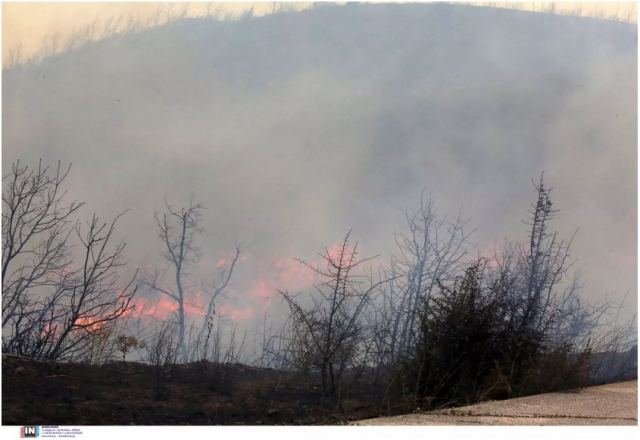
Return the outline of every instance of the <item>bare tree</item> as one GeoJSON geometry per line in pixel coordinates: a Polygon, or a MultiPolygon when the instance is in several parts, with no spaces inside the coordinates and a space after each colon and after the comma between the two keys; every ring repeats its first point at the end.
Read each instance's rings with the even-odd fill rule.
{"type": "MultiPolygon", "coordinates": [[[[157,275],[153,281],[147,282],[151,289],[166,295],[177,303],[178,342],[181,360],[187,361],[189,354],[188,344],[186,332],[185,305],[188,301],[185,286],[185,280],[188,268],[193,267],[201,258],[200,252],[195,243],[196,235],[203,232],[199,225],[202,211],[204,207],[191,201],[189,206],[177,209],[165,202],[166,211],[162,213],[155,213],[154,217],[158,228],[159,237],[165,248],[164,256],[174,271],[175,289],[170,289],[160,286],[157,275]]],[[[219,282],[213,286],[207,307],[207,312],[196,339],[195,347],[199,346],[207,331],[209,319],[215,312],[215,302],[228,286],[240,253],[239,248],[236,248],[236,254],[228,269],[221,272],[219,282]]]]}
{"type": "Polygon", "coordinates": [[[589,305],[580,297],[581,286],[576,275],[569,275],[573,264],[570,253],[575,234],[568,240],[561,239],[556,231],[552,230],[552,221],[558,210],[554,209],[551,197],[552,189],[546,186],[542,174],[539,180],[533,184],[536,191],[536,200],[531,209],[529,220],[525,222],[529,227],[527,242],[523,244],[506,244],[500,253],[496,252],[487,274],[503,304],[501,322],[505,323],[506,332],[511,335],[520,335],[522,342],[515,350],[514,356],[519,358],[537,356],[537,351],[567,350],[577,353],[588,352],[601,344],[603,330],[605,335],[609,326],[603,321],[613,308],[608,300],[589,305]]]}
{"type": "MultiPolygon", "coordinates": [[[[75,230],[82,249],[82,264],[78,269],[72,272],[71,285],[65,285],[65,304],[62,308],[64,319],[62,325],[50,325],[47,331],[56,334],[57,339],[48,356],[54,359],[72,356],[82,347],[87,335],[99,330],[106,323],[116,320],[133,307],[131,303],[137,288],[133,284],[135,273],[122,288],[117,269],[125,264],[122,256],[125,246],[124,241],[113,247],[109,246],[119,215],[110,223],[102,222],[95,214],[87,224],[87,231],[83,232],[81,226],[77,223],[75,230]]],[[[56,304],[51,306],[51,314],[55,315],[56,304]]]]}
{"type": "Polygon", "coordinates": [[[182,358],[186,360],[185,319],[185,292],[183,287],[185,271],[188,267],[197,263],[200,257],[199,252],[194,243],[195,234],[202,232],[198,224],[203,206],[199,204],[194,204],[192,200],[189,206],[178,209],[174,208],[165,202],[166,212],[154,214],[158,229],[159,237],[165,248],[165,258],[173,268],[175,280],[175,290],[164,289],[158,285],[157,278],[150,283],[151,288],[173,299],[178,304],[177,319],[179,336],[178,345],[182,358]]]}
{"type": "Polygon", "coordinates": [[[499,278],[503,297],[509,298],[513,309],[508,313],[512,328],[527,328],[534,334],[550,334],[551,327],[555,328],[555,336],[573,340],[580,334],[587,334],[593,327],[607,307],[604,303],[599,306],[587,307],[579,297],[580,284],[574,274],[573,278],[566,277],[573,264],[570,255],[571,247],[575,234],[568,240],[561,239],[556,231],[551,231],[551,223],[558,210],[554,209],[551,197],[552,189],[545,186],[542,174],[540,180],[533,184],[536,191],[536,200],[529,212],[531,217],[525,223],[530,227],[526,244],[506,244],[501,254],[494,259],[494,277],[499,278]]]}
{"type": "Polygon", "coordinates": [[[523,313],[523,325],[540,326],[553,299],[554,289],[562,280],[572,264],[568,257],[573,237],[568,242],[558,238],[558,232],[549,232],[549,224],[557,212],[553,207],[551,196],[552,189],[545,187],[542,174],[538,184],[534,184],[537,192],[537,201],[530,212],[531,218],[529,223],[530,228],[528,252],[520,260],[524,265],[524,274],[526,278],[527,309],[523,313]]]}
{"type": "Polygon", "coordinates": [[[122,257],[124,242],[112,247],[111,241],[119,215],[110,224],[102,222],[94,214],[85,231],[77,221],[72,227],[71,216],[83,205],[78,202],[64,203],[61,187],[70,169],[62,172],[59,164],[53,176],[40,162],[34,171],[16,162],[5,180],[7,184],[3,197],[3,247],[2,270],[3,296],[3,350],[31,357],[45,359],[79,359],[86,355],[98,333],[108,329],[108,325],[132,309],[131,300],[135,292],[131,280],[122,285],[119,279],[119,268],[125,264],[122,257]],[[70,244],[73,234],[80,244],[77,254],[80,262],[75,265],[70,244]]]}
{"type": "Polygon", "coordinates": [[[375,257],[358,259],[357,242],[352,248],[349,244],[349,234],[347,234],[334,256],[327,250],[321,255],[327,267],[315,267],[303,262],[309,268],[319,277],[320,281],[314,285],[315,291],[308,295],[309,305],[303,303],[298,296],[282,290],[278,291],[289,305],[293,332],[291,337],[294,347],[297,364],[304,368],[315,368],[319,370],[323,403],[334,403],[340,396],[343,374],[356,354],[363,334],[363,325],[361,315],[371,296],[385,281],[364,284],[353,271],[359,266],[375,257]]]}
{"type": "Polygon", "coordinates": [[[380,324],[377,330],[378,350],[386,356],[390,364],[409,353],[415,341],[418,314],[423,304],[428,304],[438,282],[452,281],[461,269],[468,251],[469,238],[473,231],[467,231],[467,222],[459,212],[455,218],[441,217],[436,214],[433,201],[426,198],[422,193],[418,210],[404,212],[409,232],[396,235],[398,253],[393,257],[386,277],[390,280],[383,304],[378,305],[378,317],[376,321],[380,324]]]}
{"type": "Polygon", "coordinates": [[[71,229],[71,216],[84,204],[74,201],[66,205],[63,200],[65,193],[61,188],[70,170],[70,164],[66,169],[62,169],[59,162],[54,174],[40,161],[36,170],[23,166],[18,161],[12,164],[11,172],[3,178],[2,251],[2,315],[3,327],[17,318],[28,306],[30,289],[52,286],[51,275],[59,272],[70,263],[68,239],[71,229]]]}

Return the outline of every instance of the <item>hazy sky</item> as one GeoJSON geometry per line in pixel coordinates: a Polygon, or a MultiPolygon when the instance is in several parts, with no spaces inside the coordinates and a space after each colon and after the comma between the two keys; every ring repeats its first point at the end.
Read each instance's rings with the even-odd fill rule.
{"type": "MultiPolygon", "coordinates": [[[[57,50],[62,50],[63,42],[75,33],[84,31],[91,25],[95,26],[95,38],[100,38],[113,32],[122,31],[130,20],[146,27],[154,23],[162,24],[169,17],[183,14],[188,17],[193,17],[214,14],[220,17],[235,17],[251,8],[255,15],[269,14],[276,8],[286,7],[293,9],[303,9],[308,7],[311,3],[295,2],[237,2],[215,3],[188,2],[144,3],[114,2],[39,3],[3,2],[3,46],[3,65],[7,64],[11,57],[19,49],[21,58],[30,58],[39,53],[50,50],[52,39],[57,38],[60,44],[57,50]],[[107,24],[114,27],[110,30],[104,29],[107,24]]],[[[626,21],[636,21],[636,2],[476,2],[471,2],[474,4],[539,11],[553,9],[559,13],[611,18],[626,21]]]]}

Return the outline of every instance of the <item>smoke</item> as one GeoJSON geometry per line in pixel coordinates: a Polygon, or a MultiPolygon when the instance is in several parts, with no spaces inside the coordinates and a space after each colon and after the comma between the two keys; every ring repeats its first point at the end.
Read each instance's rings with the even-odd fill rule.
{"type": "Polygon", "coordinates": [[[3,170],[15,159],[73,162],[68,196],[88,202],[84,214],[94,211],[109,218],[128,208],[118,231],[126,241],[131,270],[165,268],[152,214],[163,207],[165,197],[175,205],[187,204],[191,196],[207,206],[198,245],[204,257],[191,274],[189,288],[193,298],[215,280],[216,270],[239,243],[243,251],[233,282],[219,310],[235,321],[253,321],[277,302],[276,289],[303,289],[313,281],[292,257],[311,260],[352,228],[364,256],[382,254],[375,262],[383,264],[394,249],[394,232],[404,229],[402,209],[415,207],[423,188],[433,196],[440,214],[456,214],[461,206],[478,230],[474,243],[483,250],[505,238],[523,240],[528,227],[523,223],[534,194],[531,182],[543,169],[558,209],[555,226],[566,237],[578,229],[574,252],[587,300],[602,300],[606,294],[631,292],[628,311],[636,310],[637,34],[635,25],[582,18],[443,4],[401,5],[336,5],[229,21],[185,19],[152,29],[102,40],[33,64],[3,71],[3,170]]]}

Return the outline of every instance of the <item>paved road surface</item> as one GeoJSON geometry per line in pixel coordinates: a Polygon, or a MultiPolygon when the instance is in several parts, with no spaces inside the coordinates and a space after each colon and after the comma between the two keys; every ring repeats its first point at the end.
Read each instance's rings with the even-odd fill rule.
{"type": "Polygon", "coordinates": [[[452,409],[430,412],[363,420],[353,423],[359,425],[637,425],[638,410],[637,401],[638,381],[627,381],[614,384],[590,387],[579,391],[550,393],[500,401],[493,401],[452,409]]]}

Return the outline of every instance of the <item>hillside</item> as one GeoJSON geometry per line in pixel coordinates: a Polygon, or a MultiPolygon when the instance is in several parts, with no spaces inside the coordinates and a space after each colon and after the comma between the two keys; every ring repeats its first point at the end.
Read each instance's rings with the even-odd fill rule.
{"type": "MultiPolygon", "coordinates": [[[[40,62],[3,71],[3,170],[14,160],[73,163],[69,196],[88,202],[86,210],[110,217],[130,208],[120,223],[132,268],[157,268],[161,252],[153,226],[152,213],[161,208],[165,197],[178,205],[193,195],[211,209],[202,221],[207,234],[200,246],[211,260],[201,265],[208,268],[238,242],[251,245],[233,283],[234,308],[251,317],[256,297],[287,286],[271,260],[307,257],[351,228],[364,245],[363,253],[387,255],[394,247],[394,234],[405,225],[401,209],[414,206],[422,189],[434,196],[440,212],[457,212],[462,205],[478,230],[473,243],[486,250],[503,238],[519,239],[527,228],[520,222],[528,205],[531,182],[543,169],[563,214],[556,219],[559,231],[567,236],[580,227],[574,249],[588,300],[600,300],[604,292],[636,291],[636,216],[637,150],[636,26],[594,19],[455,5],[363,5],[353,4],[230,21],[188,18],[160,27],[113,37],[40,62]]],[[[636,310],[635,295],[631,295],[627,310],[636,310]]]]}

